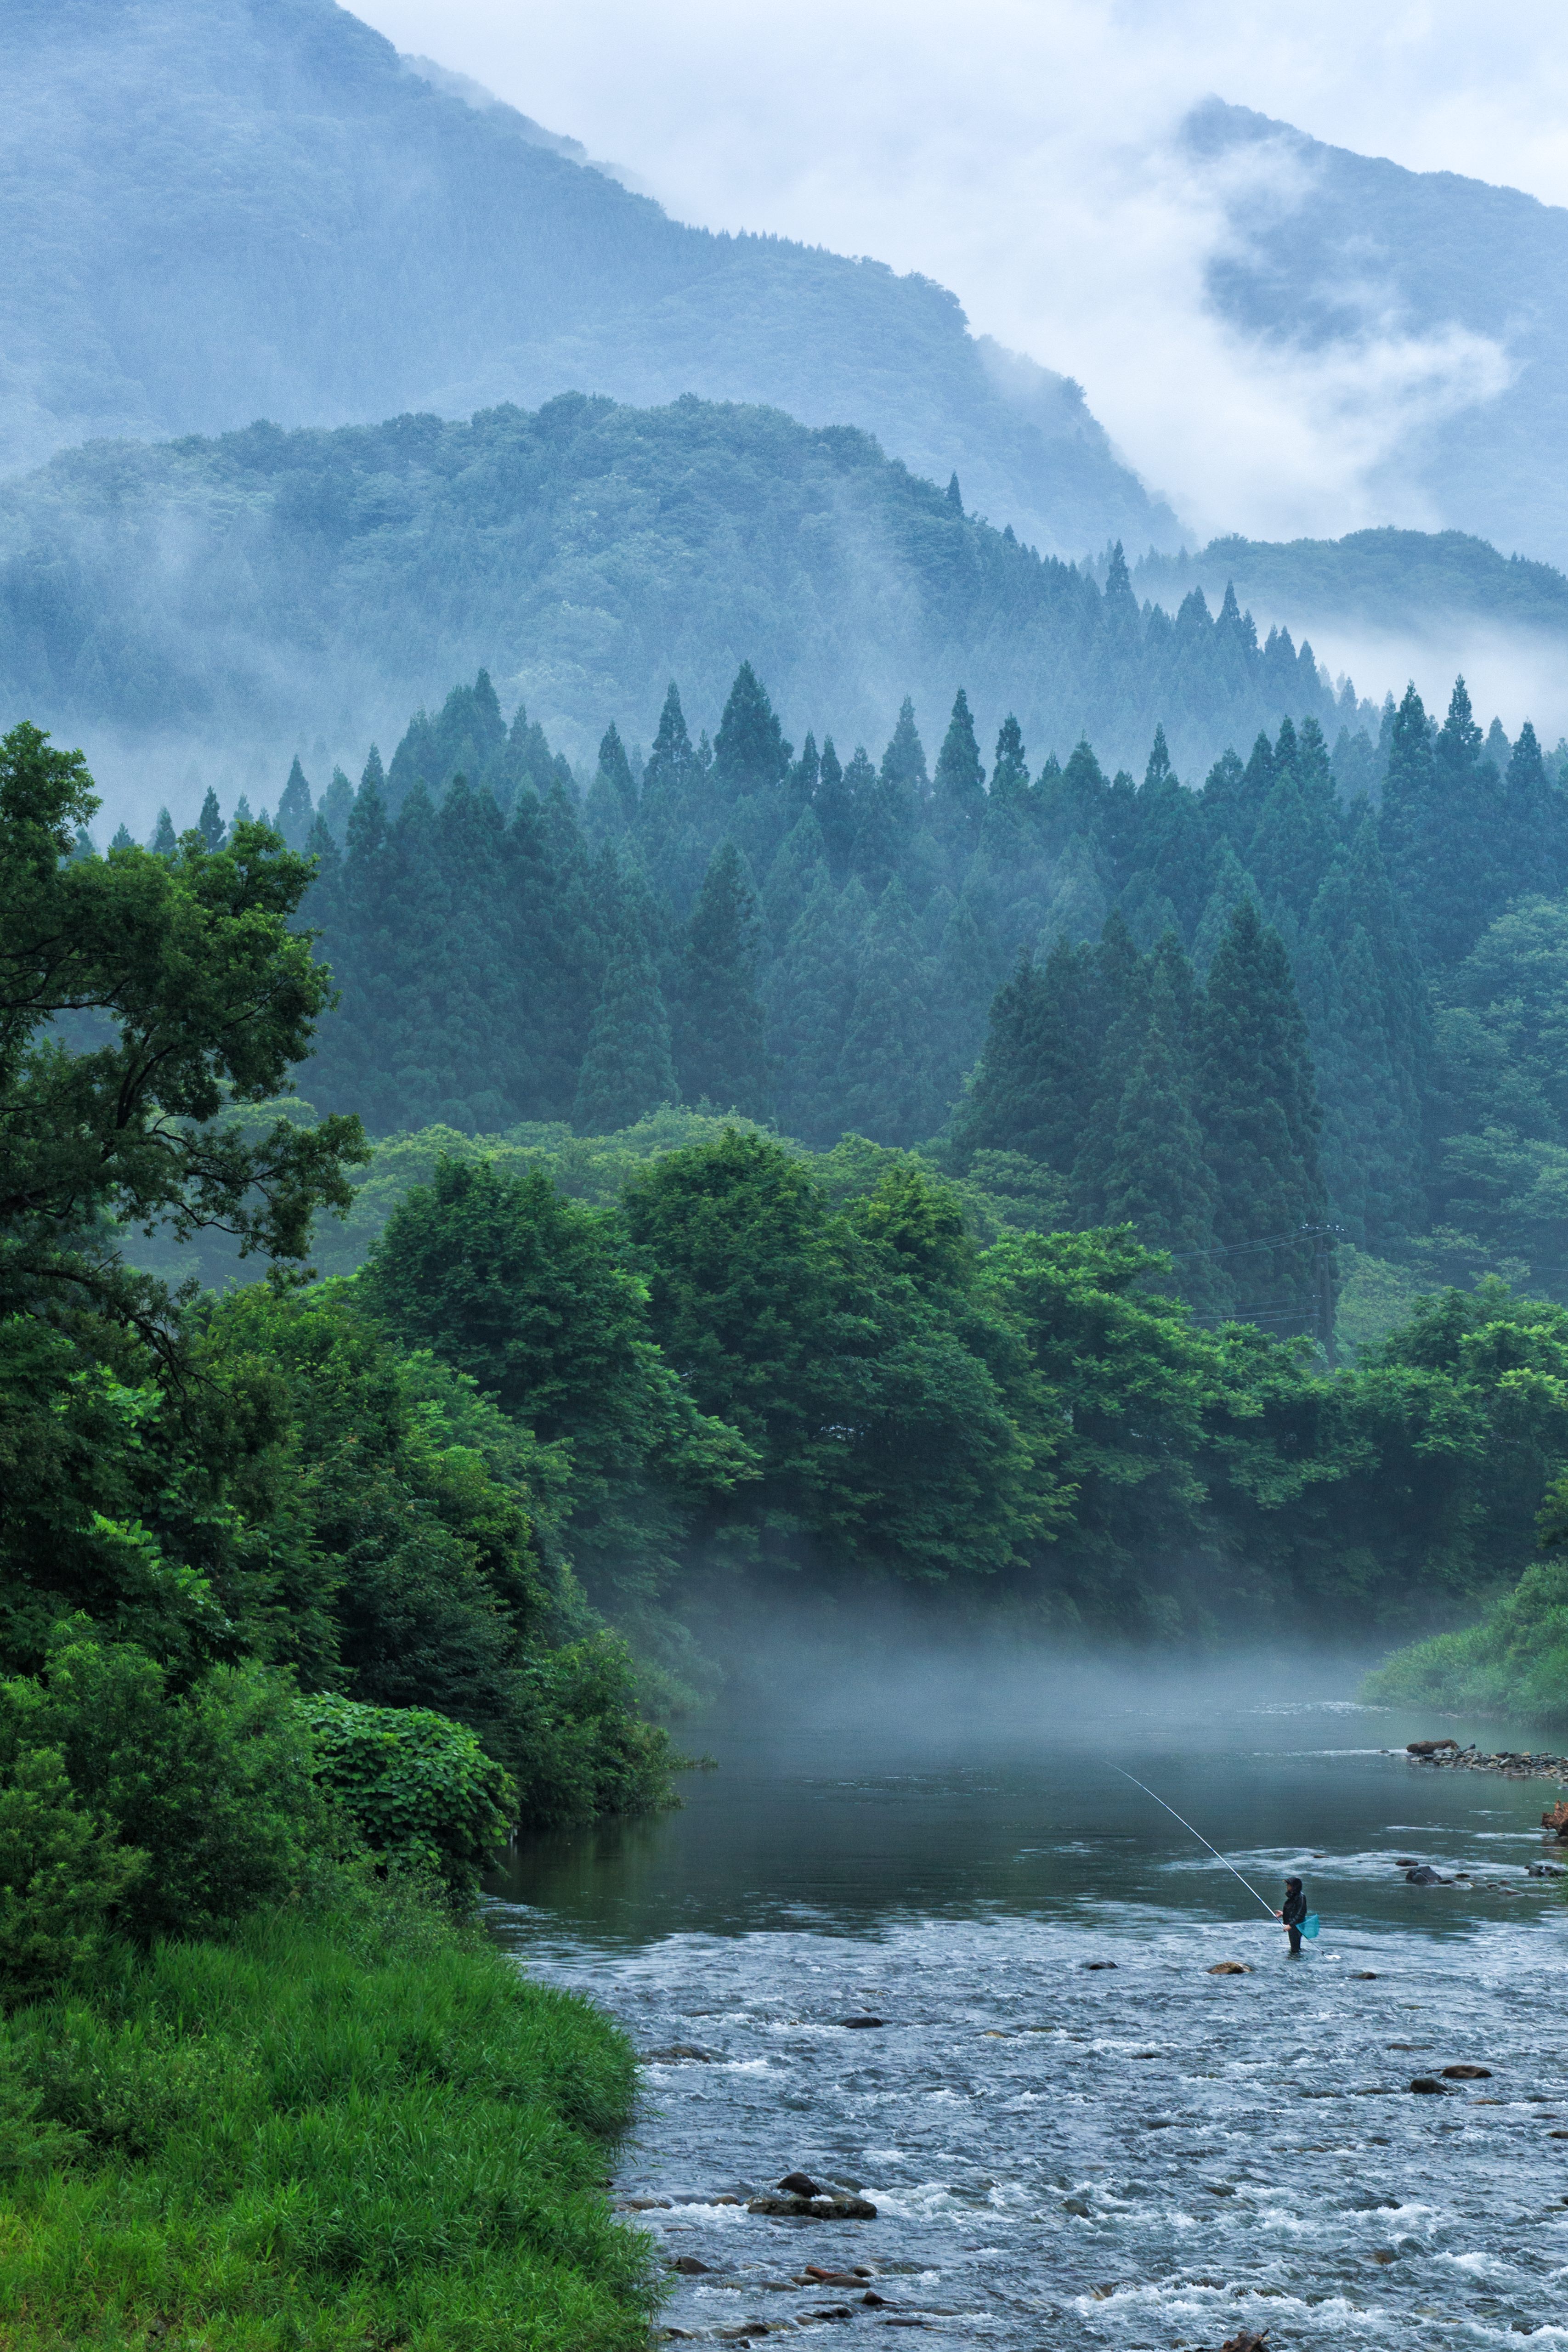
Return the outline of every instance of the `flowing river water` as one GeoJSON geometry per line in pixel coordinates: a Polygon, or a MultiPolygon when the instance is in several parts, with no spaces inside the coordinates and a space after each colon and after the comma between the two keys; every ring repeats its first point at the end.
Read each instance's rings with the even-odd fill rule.
{"type": "Polygon", "coordinates": [[[1239,1672],[1171,1688],[1045,1685],[1030,1705],[889,1670],[872,1709],[861,1689],[783,1721],[749,1702],[706,1733],[719,1769],[690,1777],[679,1813],[533,1844],[493,1884],[493,1929],[533,1975],[583,1990],[621,2020],[647,2060],[642,2113],[615,2188],[682,2273],[662,2326],[701,2342],[826,2328],[833,2342],[900,2340],[1044,2352],[1217,2346],[1242,2328],[1268,2332],[1268,2349],[1568,2341],[1568,2038],[1564,1881],[1526,1874],[1555,1853],[1538,1827],[1549,1784],[1418,1767],[1393,1750],[1424,1731],[1498,1744],[1507,1727],[1413,1720],[1331,1696],[1351,1678],[1275,1674],[1272,1702],[1239,1672]],[[1245,1890],[1110,1764],[1158,1789],[1277,1904],[1287,1868],[1304,1875],[1322,1931],[1299,1961],[1245,1890]],[[749,2214],[744,2200],[796,2169],[871,2199],[875,2221],[783,2221],[749,2214]],[[1469,1885],[1410,1885],[1399,1859],[1470,1874],[1469,1885]],[[804,2281],[805,2263],[868,2273],[852,2288],[804,2281]],[[1444,2079],[1447,2064],[1486,2066],[1487,2078],[1444,2079]]]}

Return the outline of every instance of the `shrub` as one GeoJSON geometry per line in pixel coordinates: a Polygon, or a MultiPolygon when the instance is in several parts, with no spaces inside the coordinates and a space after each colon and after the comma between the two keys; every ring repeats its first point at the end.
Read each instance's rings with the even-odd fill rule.
{"type": "MultiPolygon", "coordinates": [[[[87,1919],[111,1924],[139,1941],[209,1932],[289,1889],[331,1836],[331,1817],[313,1783],[310,1731],[291,1686],[259,1665],[211,1671],[184,1691],[172,1689],[163,1669],[133,1644],[100,1641],[77,1625],[58,1635],[42,1678],[0,1681],[0,1782],[17,1843],[5,1879],[8,1902],[26,1904],[17,1876],[33,1851],[32,1881],[51,1872],[81,1925],[72,1948],[83,1949],[98,1930],[87,1919]]],[[[37,1944],[36,1968],[53,1969],[44,1952],[37,1944]]]]}
{"type": "Polygon", "coordinates": [[[315,1737],[319,1783],[345,1812],[371,1849],[389,1859],[437,1871],[456,1900],[470,1900],[497,1848],[505,1843],[516,1817],[516,1785],[469,1729],[427,1709],[375,1707],[329,1694],[310,1698],[303,1705],[315,1737]]]}
{"type": "MultiPolygon", "coordinates": [[[[31,1999],[97,1956],[115,1909],[145,1865],[145,1856],[117,1844],[79,1801],[58,1748],[24,1748],[8,1759],[0,1792],[0,2007],[31,1999]]],[[[12,1686],[0,1684],[0,1708],[5,1708],[12,1686]]]]}

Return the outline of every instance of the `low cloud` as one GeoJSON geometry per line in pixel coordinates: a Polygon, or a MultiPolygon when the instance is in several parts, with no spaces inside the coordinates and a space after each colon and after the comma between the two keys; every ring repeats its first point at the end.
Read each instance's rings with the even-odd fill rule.
{"type": "Polygon", "coordinates": [[[670,0],[656,13],[612,0],[521,15],[506,0],[373,0],[359,11],[405,49],[436,55],[552,128],[619,158],[680,218],[715,227],[766,229],[924,271],[957,290],[976,330],[1077,378],[1125,455],[1204,537],[1222,528],[1268,537],[1435,520],[1400,457],[1419,425],[1500,392],[1512,371],[1505,347],[1458,329],[1412,335],[1383,300],[1375,274],[1342,290],[1360,309],[1356,331],[1319,352],[1260,348],[1217,320],[1205,298],[1208,263],[1245,235],[1249,205],[1266,213],[1296,201],[1289,158],[1266,147],[1223,169],[1187,152],[1179,132],[1187,111],[1213,90],[1327,140],[1421,169],[1453,168],[1568,203],[1568,154],[1561,137],[1568,70],[1557,13],[1534,1],[1483,15],[1462,0],[1372,11],[1336,0],[1286,26],[1249,18],[1243,41],[1229,0],[979,0],[963,11],[874,0],[762,0],[740,12],[711,0],[670,0]]]}

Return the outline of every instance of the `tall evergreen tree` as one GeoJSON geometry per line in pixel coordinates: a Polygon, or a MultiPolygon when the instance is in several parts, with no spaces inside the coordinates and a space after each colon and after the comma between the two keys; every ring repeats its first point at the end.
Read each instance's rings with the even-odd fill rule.
{"type": "Polygon", "coordinates": [[[153,835],[148,845],[153,854],[163,856],[174,856],[177,847],[177,840],[172,820],[166,806],[160,806],[153,835]]]}
{"type": "Polygon", "coordinates": [[[990,797],[994,805],[1021,813],[1028,804],[1029,782],[1024,741],[1017,719],[1010,712],[999,730],[990,786],[990,797]]]}
{"type": "Polygon", "coordinates": [[[908,1146],[927,1139],[941,1122],[944,1108],[931,1069],[932,1030],[927,998],[927,972],[907,895],[896,878],[888,887],[868,929],[840,1062],[839,1081],[846,1124],[854,1130],[884,1144],[908,1146]]]}
{"type": "Polygon", "coordinates": [[[824,837],[815,812],[808,806],[780,846],[766,875],[762,898],[768,937],[775,954],[782,952],[795,924],[819,880],[829,875],[824,837]]]}
{"type": "Polygon", "coordinates": [[[683,1098],[760,1118],[766,1115],[769,1097],[764,1046],[763,1012],[757,992],[762,948],[762,925],[754,891],[742,857],[733,843],[726,840],[714,853],[687,929],[681,959],[677,1027],[677,1064],[683,1098]]]}
{"type": "Polygon", "coordinates": [[[1026,952],[992,1004],[984,1043],[970,1090],[953,1117],[954,1150],[962,1167],[979,1150],[1015,1152],[1044,1163],[1066,1178],[1071,1171],[1094,1098],[1094,1046],[1100,1014],[1093,950],[1061,940],[1043,964],[1026,952]]]}
{"type": "Polygon", "coordinates": [[[783,784],[793,754],[767,694],[748,661],[742,663],[731,688],[713,746],[713,782],[721,803],[728,807],[742,798],[770,793],[783,784]]]}
{"type": "Polygon", "coordinates": [[[863,887],[857,878],[841,894],[826,875],[819,876],[765,984],[770,1063],[779,1073],[778,1116],[784,1129],[812,1146],[833,1143],[846,1125],[839,1087],[839,1062],[854,998],[863,936],[870,911],[863,887]]]}
{"type": "Polygon", "coordinates": [[[1500,793],[1500,820],[1497,848],[1498,863],[1509,884],[1508,896],[1556,895],[1568,880],[1568,831],[1563,793],[1548,775],[1534,728],[1527,719],[1508,757],[1500,793]]]}
{"type": "Polygon", "coordinates": [[[612,944],[605,964],[600,996],[594,1015],[573,1109],[573,1126],[578,1134],[605,1134],[627,1128],[677,1094],[668,1019],[652,961],[634,926],[612,944]]]}
{"type": "Polygon", "coordinates": [[[278,808],[276,825],[289,847],[297,851],[302,849],[309,834],[314,813],[310,790],[297,755],[293,761],[278,808]]]}
{"type": "Polygon", "coordinates": [[[197,822],[197,829],[208,852],[216,853],[225,846],[226,832],[215,789],[208,787],[197,822]]]}
{"type": "Polygon", "coordinates": [[[1168,960],[1156,960],[1152,969],[1142,1042],[1120,1098],[1105,1183],[1104,1213],[1107,1223],[1131,1223],[1144,1246],[1173,1253],[1173,1284],[1200,1313],[1224,1305],[1213,1249],[1214,1181],[1205,1156],[1203,1134],[1192,1108],[1192,1074],[1183,1035],[1184,1024],[1168,960]]]}
{"type": "Polygon", "coordinates": [[[855,835],[856,818],[852,792],[836,751],[832,737],[824,739],[820,762],[820,774],[814,806],[820,825],[830,866],[836,879],[847,874],[855,835]]]}
{"type": "Polygon", "coordinates": [[[1327,1204],[1318,1152],[1321,1118],[1308,1035],[1283,944],[1261,921],[1250,897],[1238,903],[1210,970],[1196,1073],[1196,1107],[1215,1191],[1214,1225],[1237,1310],[1247,1318],[1284,1329],[1310,1328],[1317,1312],[1317,1250],[1312,1243],[1288,1238],[1325,1220],[1327,1204]]]}
{"type": "Polygon", "coordinates": [[[938,758],[934,781],[934,818],[938,837],[958,856],[973,850],[978,841],[985,807],[984,770],[964,688],[958,688],[950,721],[938,758]]]}
{"type": "Polygon", "coordinates": [[[637,794],[630,766],[619,731],[612,720],[600,742],[596,770],[584,803],[584,824],[592,838],[600,839],[630,830],[637,814],[637,794]]]}

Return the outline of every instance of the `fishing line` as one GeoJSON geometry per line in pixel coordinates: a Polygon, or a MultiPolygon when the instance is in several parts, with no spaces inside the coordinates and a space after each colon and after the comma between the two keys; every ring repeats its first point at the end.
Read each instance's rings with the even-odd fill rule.
{"type": "Polygon", "coordinates": [[[1226,1857],[1151,1789],[1121,1768],[1111,1765],[1108,1767],[1127,1779],[1163,1809],[1231,1872],[1262,1906],[1271,1920],[1278,1920],[1275,1909],[1226,1857]]]}

